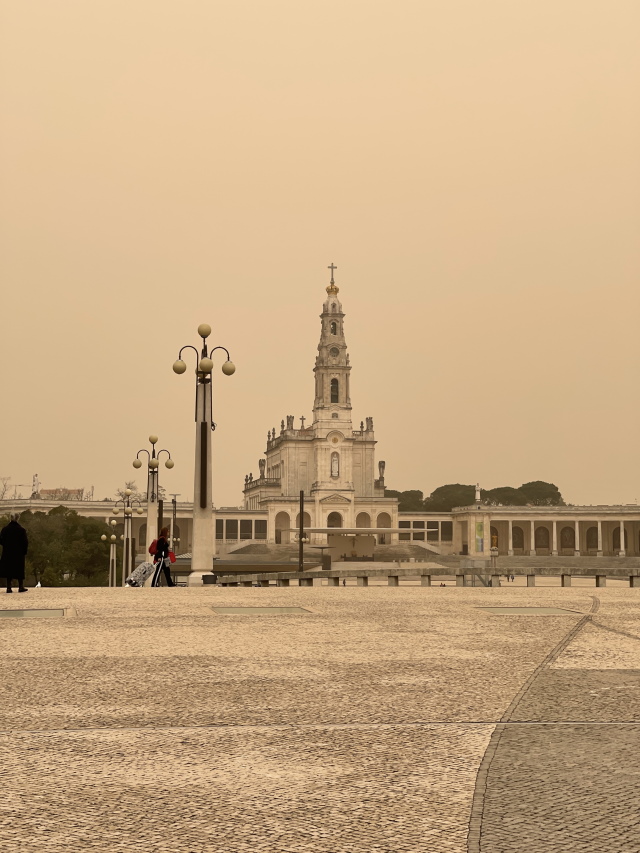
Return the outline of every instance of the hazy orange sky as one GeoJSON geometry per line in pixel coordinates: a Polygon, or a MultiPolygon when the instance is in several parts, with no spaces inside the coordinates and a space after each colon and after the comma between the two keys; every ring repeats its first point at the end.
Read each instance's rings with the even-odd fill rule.
{"type": "Polygon", "coordinates": [[[26,484],[37,471],[43,486],[91,487],[102,499],[135,474],[130,461],[154,431],[177,462],[160,483],[190,500],[193,492],[193,383],[170,370],[180,345],[196,342],[197,324],[208,321],[238,366],[233,378],[215,374],[214,500],[217,505],[240,505],[245,472],[257,473],[268,430],[288,414],[311,416],[314,364],[328,263],[336,263],[351,358],[354,423],[372,415],[389,488],[431,490],[446,482],[480,483],[487,488],[539,479],[554,481],[570,503],[629,503],[640,497],[638,432],[640,220],[640,4],[635,0],[431,0],[384,2],[357,0],[243,2],[239,0],[2,0],[0,27],[2,346],[2,428],[0,474],[26,484]]]}

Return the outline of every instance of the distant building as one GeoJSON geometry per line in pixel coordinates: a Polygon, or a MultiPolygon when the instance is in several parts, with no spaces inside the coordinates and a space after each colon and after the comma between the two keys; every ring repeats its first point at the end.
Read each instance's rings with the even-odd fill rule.
{"type": "Polygon", "coordinates": [[[294,424],[294,416],[289,415],[281,423],[279,432],[274,428],[268,432],[265,455],[259,462],[259,476],[254,478],[253,473],[244,477],[245,510],[266,510],[271,541],[283,544],[290,541],[290,529],[299,527],[299,493],[305,491],[305,528],[397,528],[397,498],[385,497],[384,462],[379,462],[376,476],[373,418],[368,417],[353,429],[350,384],[351,366],[345,336],[344,315],[333,276],[321,314],[321,330],[314,370],[315,390],[312,421],[307,427],[302,417],[298,428],[294,424]]]}

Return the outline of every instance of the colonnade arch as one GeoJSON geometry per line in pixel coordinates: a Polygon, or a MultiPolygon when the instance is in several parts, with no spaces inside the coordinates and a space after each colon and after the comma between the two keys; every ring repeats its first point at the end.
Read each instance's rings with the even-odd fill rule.
{"type": "Polygon", "coordinates": [[[371,528],[371,518],[369,513],[365,512],[359,512],[356,518],[356,528],[371,528]]]}
{"type": "Polygon", "coordinates": [[[282,511],[277,513],[275,520],[275,540],[276,544],[288,544],[290,541],[290,536],[289,529],[291,525],[290,515],[286,512],[282,511]]]}
{"type": "Polygon", "coordinates": [[[343,525],[343,519],[341,513],[333,511],[328,514],[327,520],[327,527],[334,528],[341,528],[343,525]]]}

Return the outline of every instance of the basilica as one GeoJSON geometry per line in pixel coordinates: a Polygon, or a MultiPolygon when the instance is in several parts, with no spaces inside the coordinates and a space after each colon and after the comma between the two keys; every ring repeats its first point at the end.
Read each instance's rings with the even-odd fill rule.
{"type": "Polygon", "coordinates": [[[384,462],[375,463],[375,441],[373,417],[367,416],[354,430],[350,390],[351,368],[345,333],[345,317],[331,266],[332,274],[320,317],[320,337],[314,369],[314,401],[311,423],[306,426],[304,417],[297,428],[291,415],[281,421],[279,432],[274,428],[268,432],[265,454],[259,461],[259,476],[246,475],[244,486],[244,506],[246,510],[262,510],[268,513],[267,527],[272,531],[275,544],[289,542],[291,529],[299,527],[299,494],[304,493],[304,529],[315,535],[342,528],[359,530],[360,535],[349,543],[351,548],[372,550],[374,536],[384,543],[385,531],[398,527],[397,499],[385,497],[384,462]]]}

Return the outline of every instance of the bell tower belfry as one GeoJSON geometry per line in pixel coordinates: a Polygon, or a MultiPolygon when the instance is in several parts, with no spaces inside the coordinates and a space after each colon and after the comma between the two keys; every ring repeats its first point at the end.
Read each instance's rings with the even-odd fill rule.
{"type": "Polygon", "coordinates": [[[343,429],[351,430],[351,405],[349,384],[351,367],[344,332],[344,315],[338,295],[339,290],[334,281],[335,266],[331,263],[331,280],[327,289],[327,298],[324,303],[321,318],[321,335],[314,369],[315,379],[315,397],[313,411],[313,425],[329,428],[339,426],[343,429]]]}

